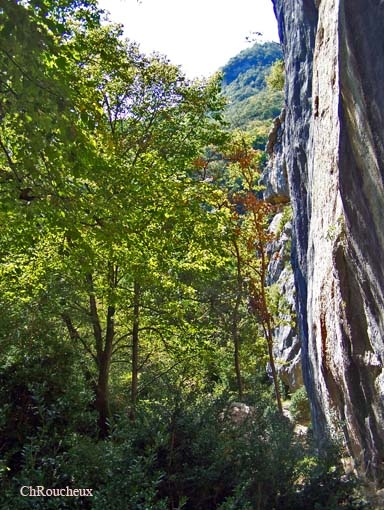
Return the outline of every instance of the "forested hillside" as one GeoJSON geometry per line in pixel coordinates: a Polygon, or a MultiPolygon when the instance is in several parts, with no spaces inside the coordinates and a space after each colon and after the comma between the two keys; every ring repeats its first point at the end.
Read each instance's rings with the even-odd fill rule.
{"type": "Polygon", "coordinates": [[[223,77],[223,91],[228,100],[228,104],[226,108],[226,116],[232,128],[238,128],[251,132],[254,138],[254,148],[264,149],[272,119],[279,115],[283,104],[283,83],[273,86],[268,78],[282,61],[282,53],[280,45],[274,42],[266,42],[264,43],[256,43],[251,47],[244,50],[230,60],[222,69],[223,77]]]}
{"type": "MultiPolygon", "coordinates": [[[[207,81],[190,81],[164,57],[143,55],[134,43],[124,40],[120,28],[103,23],[96,1],[4,1],[0,10],[0,184],[1,196],[0,275],[0,480],[0,507],[6,509],[219,510],[336,508],[363,508],[355,497],[353,478],[342,477],[337,445],[331,445],[320,457],[310,435],[298,435],[294,422],[283,414],[284,389],[277,374],[272,346],[278,297],[266,284],[269,243],[275,239],[268,225],[277,208],[261,199],[259,179],[265,156],[255,145],[254,133],[229,129],[219,75],[207,81]]],[[[241,54],[224,69],[227,93],[250,103],[261,94],[275,94],[262,88],[255,95],[240,91],[241,75],[236,71],[241,54]]],[[[264,85],[265,63],[279,59],[279,48],[271,42],[255,49],[263,69],[252,77],[252,63],[246,73],[256,91],[264,85]]],[[[298,417],[306,401],[298,399],[291,415],[298,417]]],[[[276,113],[269,109],[259,117],[264,122],[276,113]]]]}

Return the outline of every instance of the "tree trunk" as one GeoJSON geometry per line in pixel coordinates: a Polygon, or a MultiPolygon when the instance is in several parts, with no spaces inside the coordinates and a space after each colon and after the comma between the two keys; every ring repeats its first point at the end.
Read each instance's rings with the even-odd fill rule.
{"type": "Polygon", "coordinates": [[[234,358],[236,377],[238,392],[239,399],[242,400],[243,396],[243,382],[241,374],[240,357],[240,344],[239,346],[240,340],[237,331],[233,337],[234,345],[234,358]]]}
{"type": "Polygon", "coordinates": [[[275,364],[273,350],[273,343],[272,330],[268,324],[266,333],[268,346],[269,361],[271,369],[274,388],[277,405],[280,414],[283,414],[283,410],[282,405],[280,388],[276,369],[275,364]]]}
{"type": "Polygon", "coordinates": [[[240,353],[240,346],[239,323],[239,310],[241,302],[242,292],[242,287],[241,260],[240,249],[235,238],[233,242],[236,254],[237,272],[237,282],[236,299],[233,311],[232,318],[232,338],[234,346],[234,360],[236,377],[239,399],[242,400],[243,396],[243,382],[241,374],[240,353]]]}
{"type": "Polygon", "coordinates": [[[261,294],[262,320],[264,331],[268,346],[269,361],[271,368],[273,382],[277,406],[280,414],[283,414],[283,411],[279,384],[273,351],[273,331],[271,315],[269,311],[268,302],[266,294],[266,283],[265,285],[267,267],[268,267],[264,244],[260,242],[259,251],[261,255],[261,276],[260,280],[261,294]]]}
{"type": "Polygon", "coordinates": [[[96,360],[98,371],[98,378],[96,388],[95,406],[98,413],[98,429],[99,437],[103,439],[107,437],[109,433],[109,421],[110,417],[109,396],[109,376],[112,354],[112,350],[115,331],[114,328],[114,322],[115,306],[109,306],[107,312],[105,336],[103,340],[103,333],[99,316],[92,275],[87,275],[87,282],[89,286],[89,310],[92,323],[95,342],[96,354],[96,360]]]}
{"type": "Polygon", "coordinates": [[[98,413],[98,434],[101,439],[105,439],[109,434],[109,421],[110,417],[109,398],[109,367],[108,356],[104,353],[103,353],[99,367],[99,372],[96,390],[96,395],[95,406],[98,413]]]}
{"type": "Polygon", "coordinates": [[[136,281],[134,283],[133,312],[133,318],[132,341],[132,371],[131,394],[131,419],[135,419],[135,414],[137,402],[138,392],[138,382],[139,360],[139,330],[140,308],[140,284],[136,281]]]}

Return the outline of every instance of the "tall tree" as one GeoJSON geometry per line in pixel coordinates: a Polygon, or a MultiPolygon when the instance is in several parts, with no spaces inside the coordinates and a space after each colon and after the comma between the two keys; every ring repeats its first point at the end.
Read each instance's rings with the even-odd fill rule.
{"type": "Polygon", "coordinates": [[[234,231],[236,250],[236,258],[243,271],[243,282],[247,290],[249,307],[255,317],[262,328],[268,349],[269,363],[271,370],[278,410],[282,414],[282,406],[280,390],[273,350],[273,337],[274,321],[271,309],[271,303],[266,281],[269,261],[267,253],[268,244],[273,240],[274,236],[268,229],[268,223],[274,207],[258,196],[259,187],[257,182],[260,175],[259,171],[261,159],[260,152],[252,149],[246,138],[239,135],[235,135],[230,149],[229,158],[232,162],[231,167],[235,177],[239,180],[240,188],[233,193],[231,198],[232,210],[232,219],[234,223],[234,231]]]}
{"type": "Polygon", "coordinates": [[[261,189],[258,183],[263,154],[252,147],[251,135],[240,131],[234,131],[223,149],[217,153],[213,152],[205,162],[205,174],[209,176],[225,194],[226,198],[222,200],[222,208],[227,210],[226,233],[222,241],[232,258],[232,272],[233,288],[230,329],[234,356],[234,369],[239,397],[243,397],[244,387],[241,366],[241,353],[244,340],[244,315],[251,313],[262,332],[267,348],[278,409],[282,412],[281,398],[273,351],[273,336],[274,322],[269,291],[266,281],[269,260],[267,254],[268,245],[274,238],[267,228],[274,208],[259,197],[261,189]]]}
{"type": "MultiPolygon", "coordinates": [[[[216,222],[210,203],[214,198],[209,185],[195,178],[193,162],[206,144],[219,142],[222,137],[220,126],[222,100],[219,96],[218,78],[207,82],[188,82],[179,69],[160,56],[147,57],[140,53],[136,45],[123,41],[119,28],[100,25],[93,4],[63,5],[71,15],[61,19],[63,11],[48,2],[41,8],[33,4],[16,5],[22,15],[19,20],[40,36],[29,63],[20,52],[15,62],[7,54],[4,58],[12,89],[6,93],[12,98],[5,105],[1,136],[4,167],[3,177],[9,200],[3,214],[24,239],[22,247],[9,228],[14,250],[7,248],[4,252],[5,264],[17,252],[27,247],[31,264],[44,265],[44,253],[48,241],[51,256],[38,284],[58,294],[52,297],[70,338],[84,348],[84,355],[94,361],[96,370],[94,386],[100,436],[107,436],[110,413],[109,385],[111,365],[114,353],[121,352],[124,342],[131,338],[132,408],[136,405],[139,364],[139,332],[148,322],[139,323],[145,290],[186,259],[189,264],[198,264],[202,251],[211,249],[206,233],[216,222]],[[41,115],[35,123],[30,99],[41,115]],[[16,128],[19,112],[25,113],[19,132],[16,128]],[[46,86],[48,97],[45,105],[39,93],[46,86]],[[61,284],[49,287],[54,273],[61,284]],[[31,94],[23,97],[31,85],[31,94]],[[39,18],[52,20],[44,24],[39,18]]],[[[18,21],[8,9],[1,15],[6,16],[16,40],[22,37],[18,21]]]]}

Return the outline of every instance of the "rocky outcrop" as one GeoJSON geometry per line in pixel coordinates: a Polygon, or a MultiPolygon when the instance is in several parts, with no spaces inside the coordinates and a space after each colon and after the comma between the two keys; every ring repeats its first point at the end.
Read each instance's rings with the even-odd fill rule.
{"type": "Polygon", "coordinates": [[[273,126],[269,134],[266,150],[269,157],[268,162],[264,171],[261,176],[259,184],[263,186],[263,199],[273,204],[283,204],[289,202],[289,191],[286,164],[283,151],[283,140],[285,116],[285,110],[283,110],[280,116],[274,119],[273,126]]]}
{"type": "Polygon", "coordinates": [[[299,338],[297,334],[295,311],[295,298],[294,277],[290,260],[290,250],[292,231],[292,224],[285,216],[283,212],[276,214],[269,228],[270,232],[274,234],[275,240],[269,244],[267,252],[269,260],[266,283],[269,288],[274,306],[275,327],[273,331],[274,348],[273,348],[276,368],[282,381],[290,391],[295,391],[303,385],[301,362],[301,347],[299,338]]]}
{"type": "Polygon", "coordinates": [[[286,79],[286,113],[283,144],[293,211],[292,253],[295,278],[297,315],[302,347],[303,376],[311,402],[314,430],[319,440],[336,428],[341,431],[359,472],[380,486],[384,484],[384,267],[382,260],[384,252],[384,230],[382,220],[384,205],[384,95],[380,93],[384,78],[384,39],[382,33],[384,22],[384,2],[380,0],[305,0],[297,1],[273,0],[284,52],[286,79]]]}
{"type": "Polygon", "coordinates": [[[266,283],[274,297],[274,308],[275,326],[273,332],[273,349],[276,368],[282,381],[290,391],[294,391],[303,385],[301,362],[301,348],[296,325],[294,277],[290,258],[292,230],[292,223],[285,213],[280,211],[290,212],[288,179],[283,147],[285,119],[285,109],[274,121],[273,126],[269,134],[266,150],[268,154],[268,162],[258,183],[263,187],[263,199],[276,206],[279,211],[274,217],[268,231],[273,234],[273,241],[268,244],[267,253],[269,261],[267,273],[266,283]]]}

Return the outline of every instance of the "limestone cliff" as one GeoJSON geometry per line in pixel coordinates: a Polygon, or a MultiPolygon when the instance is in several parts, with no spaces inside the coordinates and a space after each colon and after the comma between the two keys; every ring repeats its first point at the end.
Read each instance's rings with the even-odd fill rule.
{"type": "Polygon", "coordinates": [[[291,212],[286,164],[284,156],[283,143],[285,124],[285,109],[280,116],[275,119],[269,135],[266,150],[269,156],[268,162],[259,182],[263,189],[263,199],[276,206],[276,213],[269,227],[269,231],[273,234],[273,241],[269,243],[267,250],[269,260],[266,283],[269,287],[274,304],[275,325],[273,333],[275,364],[281,380],[290,391],[294,391],[303,385],[301,362],[301,351],[300,340],[297,334],[295,306],[295,299],[294,278],[290,258],[290,249],[292,234],[291,212]]]}
{"type": "Polygon", "coordinates": [[[291,392],[296,390],[303,385],[301,362],[301,348],[296,326],[294,277],[290,261],[290,249],[292,233],[292,223],[286,218],[285,211],[290,210],[289,204],[284,212],[276,214],[268,230],[274,234],[275,240],[269,244],[267,252],[270,261],[268,267],[266,283],[269,287],[271,298],[274,304],[275,326],[273,332],[274,347],[273,348],[276,368],[282,381],[291,392]]]}
{"type": "Polygon", "coordinates": [[[384,263],[384,228],[382,220],[384,205],[384,95],[380,92],[384,79],[384,2],[380,0],[273,0],[283,46],[286,72],[286,113],[283,146],[294,216],[293,223],[293,260],[296,290],[298,322],[302,344],[303,374],[312,405],[314,429],[319,439],[325,437],[329,431],[339,428],[360,473],[382,486],[384,481],[384,263]]]}

